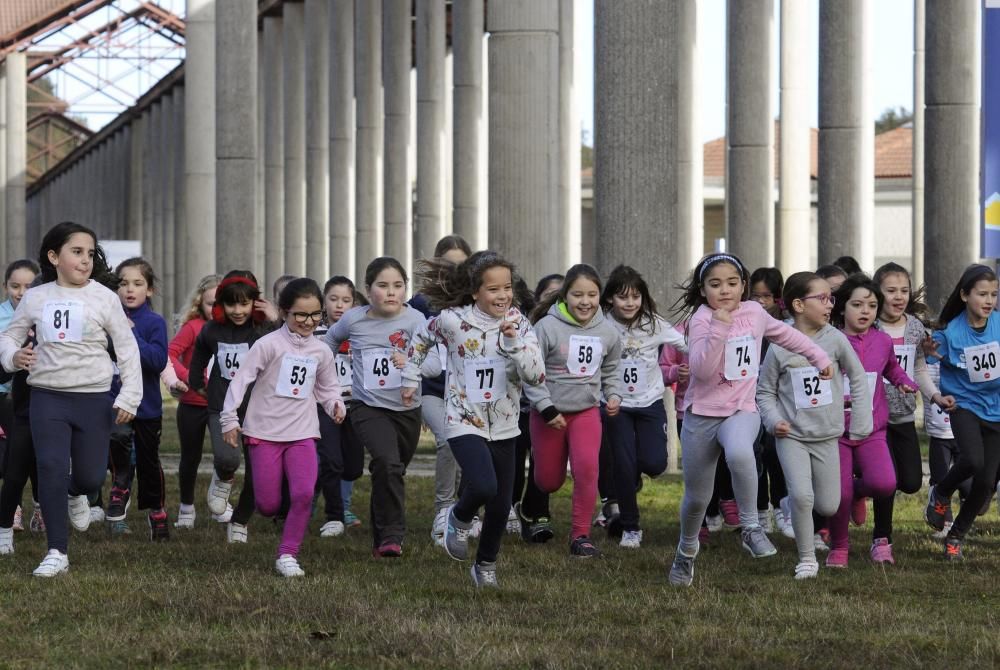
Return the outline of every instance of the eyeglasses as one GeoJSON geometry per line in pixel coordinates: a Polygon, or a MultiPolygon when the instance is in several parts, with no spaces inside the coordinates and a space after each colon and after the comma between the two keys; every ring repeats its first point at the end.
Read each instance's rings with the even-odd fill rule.
{"type": "Polygon", "coordinates": [[[295,319],[296,323],[301,324],[305,324],[307,320],[310,320],[317,323],[322,320],[324,313],[320,311],[310,313],[298,312],[292,312],[292,315],[295,319]]]}
{"type": "Polygon", "coordinates": [[[803,297],[802,300],[816,299],[819,300],[822,304],[831,306],[835,305],[835,297],[829,294],[817,294],[803,297]]]}
{"type": "Polygon", "coordinates": [[[750,298],[755,301],[768,300],[773,300],[775,296],[771,293],[751,293],[750,298]]]}

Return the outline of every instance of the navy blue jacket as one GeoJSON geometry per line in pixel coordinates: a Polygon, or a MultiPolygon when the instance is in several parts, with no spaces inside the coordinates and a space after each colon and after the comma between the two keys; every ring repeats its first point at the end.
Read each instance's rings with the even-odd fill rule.
{"type": "MultiPolygon", "coordinates": [[[[136,415],[137,419],[149,419],[162,417],[162,400],[160,382],[160,374],[166,366],[168,341],[166,323],[163,317],[153,311],[148,302],[137,308],[124,310],[134,325],[132,331],[138,344],[143,383],[143,396],[136,415]]],[[[111,392],[116,395],[120,383],[117,375],[111,392]]]]}
{"type": "MultiPolygon", "coordinates": [[[[428,395],[440,398],[444,398],[444,394],[446,381],[446,372],[444,370],[439,376],[431,378],[422,378],[421,395],[428,395]]],[[[409,305],[415,308],[429,319],[440,314],[431,308],[430,303],[424,295],[417,293],[409,300],[409,305]]],[[[447,365],[447,361],[442,361],[442,370],[447,365]]]]}

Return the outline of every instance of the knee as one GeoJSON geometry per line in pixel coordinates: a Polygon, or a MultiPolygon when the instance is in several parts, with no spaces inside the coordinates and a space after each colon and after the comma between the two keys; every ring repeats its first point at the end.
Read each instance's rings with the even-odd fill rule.
{"type": "Polygon", "coordinates": [[[974,452],[970,453],[965,453],[958,459],[958,465],[964,468],[970,475],[983,469],[984,465],[984,454],[981,452],[974,452]]]}
{"type": "Polygon", "coordinates": [[[549,493],[557,491],[563,484],[565,480],[565,466],[561,470],[555,469],[549,471],[543,467],[539,467],[539,464],[536,460],[534,472],[534,481],[537,487],[544,492],[549,493]]]}
{"type": "Polygon", "coordinates": [[[240,463],[240,450],[232,448],[227,446],[225,451],[220,451],[215,458],[215,465],[218,470],[223,471],[235,472],[238,468],[240,463]]]}
{"type": "Polygon", "coordinates": [[[897,485],[898,489],[904,493],[909,494],[913,494],[919,492],[922,486],[922,473],[918,472],[907,473],[907,476],[898,480],[897,485]]]}
{"type": "Polygon", "coordinates": [[[639,468],[640,472],[651,477],[655,477],[661,474],[666,470],[667,464],[667,459],[665,451],[661,453],[651,454],[647,455],[639,460],[639,468]]]}
{"type": "Polygon", "coordinates": [[[255,497],[255,504],[258,511],[262,516],[269,517],[275,516],[278,512],[280,508],[280,500],[263,499],[262,500],[258,493],[255,497]]]}
{"type": "Polygon", "coordinates": [[[871,493],[873,497],[886,497],[894,495],[897,487],[897,482],[894,473],[890,472],[881,477],[873,479],[870,485],[872,490],[871,493]]]}
{"type": "Polygon", "coordinates": [[[495,498],[497,494],[497,484],[495,480],[478,479],[474,480],[467,479],[465,484],[468,489],[470,495],[480,506],[495,498]]]}

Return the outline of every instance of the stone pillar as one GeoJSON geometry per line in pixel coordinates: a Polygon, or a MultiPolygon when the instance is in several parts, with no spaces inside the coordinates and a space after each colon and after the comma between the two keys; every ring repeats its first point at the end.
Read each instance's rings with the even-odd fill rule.
{"type": "Polygon", "coordinates": [[[811,232],[811,144],[808,60],[802,55],[810,52],[809,6],[802,2],[781,2],[780,65],[780,189],[779,204],[780,248],[778,258],[778,266],[786,276],[795,272],[810,270],[814,251],[811,232]]]}
{"type": "MultiPolygon", "coordinates": [[[[179,252],[184,254],[186,259],[184,276],[179,282],[189,290],[196,286],[201,277],[216,270],[216,157],[215,24],[216,0],[187,0],[185,43],[186,48],[184,83],[186,89],[184,108],[184,189],[185,197],[183,226],[185,243],[179,252]]],[[[139,150],[142,150],[141,133],[133,133],[133,141],[139,138],[139,150]]]]}
{"type": "Polygon", "coordinates": [[[369,2],[360,2],[356,5],[355,54],[356,138],[356,215],[355,272],[360,287],[363,283],[363,273],[369,262],[383,253],[384,235],[382,208],[383,99],[381,75],[381,3],[373,0],[369,2]]]}
{"type": "Polygon", "coordinates": [[[283,116],[284,102],[282,69],[283,37],[282,17],[268,16],[263,19],[264,31],[263,49],[265,56],[264,64],[265,69],[263,97],[265,101],[264,117],[265,133],[264,153],[265,162],[265,283],[270,286],[284,272],[284,124],[283,116]]]}
{"type": "Polygon", "coordinates": [[[305,275],[305,211],[306,189],[305,161],[306,147],[304,6],[298,3],[285,3],[283,7],[283,89],[284,109],[283,113],[284,129],[284,203],[285,247],[283,273],[299,276],[305,275]]]}
{"type": "Polygon", "coordinates": [[[742,259],[750,269],[774,264],[773,135],[773,115],[771,107],[773,16],[773,0],[727,0],[727,114],[726,197],[725,208],[728,249],[742,259]]]}
{"type": "Polygon", "coordinates": [[[216,183],[217,189],[216,268],[223,273],[235,268],[259,270],[248,266],[254,262],[256,251],[255,231],[252,223],[255,219],[256,147],[257,47],[257,3],[253,0],[217,0],[216,5],[216,183]]]}
{"type": "Polygon", "coordinates": [[[925,0],[914,0],[913,108],[912,133],[912,258],[910,270],[912,283],[916,287],[924,284],[924,150],[925,60],[925,37],[926,17],[925,0]]]}
{"type": "MultiPolygon", "coordinates": [[[[258,26],[257,41],[258,45],[256,74],[257,73],[258,92],[256,116],[257,126],[257,148],[255,198],[256,264],[263,272],[266,268],[266,257],[265,188],[265,174],[266,170],[264,153],[265,137],[265,127],[264,121],[266,100],[263,94],[266,86],[265,81],[265,56],[263,46],[263,24],[259,21],[258,26]]],[[[257,279],[265,282],[263,275],[257,279]]]]}
{"type": "Polygon", "coordinates": [[[861,223],[864,218],[864,171],[862,167],[863,137],[866,113],[863,107],[863,45],[864,21],[863,0],[821,0],[819,26],[819,139],[818,162],[818,265],[827,264],[844,254],[860,259],[864,245],[861,223]]]}
{"type": "Polygon", "coordinates": [[[465,238],[474,250],[486,247],[485,231],[481,223],[480,185],[487,179],[481,168],[481,136],[483,120],[483,50],[484,4],[479,2],[459,2],[452,4],[452,51],[454,73],[453,106],[454,111],[453,148],[453,232],[465,238]]]}
{"type": "Polygon", "coordinates": [[[576,79],[574,9],[577,0],[559,0],[559,117],[560,139],[560,181],[559,185],[561,226],[567,232],[559,247],[561,264],[567,267],[581,260],[581,123],[576,79]]]}
{"type": "Polygon", "coordinates": [[[678,248],[677,261],[681,268],[693,268],[704,252],[704,200],[703,151],[701,133],[701,68],[700,49],[697,41],[699,16],[697,0],[680,0],[677,5],[677,74],[678,153],[677,194],[678,248]]]}
{"type": "MultiPolygon", "coordinates": [[[[124,238],[130,240],[141,240],[142,234],[143,206],[143,164],[145,129],[146,119],[145,115],[138,115],[132,121],[130,127],[129,158],[129,186],[127,218],[124,238]]],[[[196,244],[184,245],[185,253],[193,255],[196,244]]],[[[185,182],[187,182],[187,162],[185,162],[185,182]]],[[[186,110],[185,111],[185,124],[188,125],[186,110]]],[[[187,201],[190,201],[190,191],[187,201]]],[[[214,210],[214,199],[212,202],[214,210]]],[[[187,226],[185,221],[185,231],[187,226]]]]}
{"type": "Polygon", "coordinates": [[[5,198],[6,240],[5,254],[12,259],[25,257],[27,253],[26,244],[26,199],[27,140],[26,59],[25,53],[13,52],[6,56],[6,90],[5,94],[6,114],[6,175],[5,198]]]}
{"type": "Polygon", "coordinates": [[[162,146],[160,158],[163,162],[163,171],[160,185],[163,201],[163,215],[161,227],[157,237],[160,250],[158,256],[156,269],[161,279],[163,304],[171,308],[174,295],[174,264],[176,255],[175,242],[175,210],[176,200],[175,161],[180,157],[177,148],[178,133],[175,125],[177,121],[177,107],[184,104],[178,87],[174,87],[164,98],[164,114],[161,138],[162,146]]]}
{"type": "Polygon", "coordinates": [[[676,3],[659,0],[639,0],[627,3],[611,0],[595,1],[595,193],[598,265],[603,275],[620,263],[628,263],[648,278],[653,297],[662,310],[671,303],[672,288],[691,268],[679,264],[674,258],[687,255],[677,244],[677,192],[678,80],[676,3]]]}
{"type": "Polygon", "coordinates": [[[307,147],[306,174],[307,184],[306,211],[306,274],[322,283],[329,277],[329,203],[328,184],[329,162],[328,135],[328,110],[329,54],[327,28],[328,24],[328,0],[306,0],[305,8],[306,28],[306,88],[305,92],[307,147]]]}
{"type": "Polygon", "coordinates": [[[6,150],[7,128],[6,89],[7,85],[6,76],[7,64],[5,60],[0,62],[0,258],[10,259],[6,252],[7,233],[6,218],[6,199],[7,165],[6,150]]]}
{"type": "Polygon", "coordinates": [[[925,275],[930,307],[936,313],[965,267],[980,258],[980,124],[979,93],[981,84],[980,49],[980,6],[975,0],[926,0],[926,23],[925,191],[924,211],[925,223],[925,275]]]}
{"type": "Polygon", "coordinates": [[[329,127],[330,185],[329,195],[331,272],[349,277],[356,277],[355,248],[355,109],[354,90],[355,86],[354,47],[354,0],[331,0],[328,31],[330,44],[329,91],[329,127]]]}
{"type": "Polygon", "coordinates": [[[157,250],[157,246],[155,242],[154,233],[158,225],[160,181],[159,163],[161,115],[161,103],[158,99],[149,105],[148,110],[147,139],[145,143],[144,165],[145,163],[143,200],[144,206],[144,212],[142,224],[142,248],[143,256],[153,264],[157,250]]]}
{"type": "MultiPolygon", "coordinates": [[[[407,149],[410,139],[410,76],[412,60],[411,0],[383,0],[383,62],[382,71],[384,90],[385,112],[384,144],[385,148],[384,180],[385,254],[397,258],[407,269],[412,266],[413,254],[411,182],[407,149]]],[[[419,82],[420,47],[418,42],[418,77],[419,82]]],[[[420,7],[418,2],[418,35],[420,28],[420,7]]]]}
{"type": "Polygon", "coordinates": [[[419,257],[430,257],[438,240],[446,234],[444,167],[445,125],[445,0],[416,0],[417,111],[417,184],[415,254],[419,257]]]}
{"type": "Polygon", "coordinates": [[[494,0],[488,4],[489,114],[489,246],[514,261],[529,284],[547,273],[566,270],[552,252],[553,240],[564,240],[567,232],[562,225],[559,191],[560,178],[559,83],[559,0],[539,0],[530,4],[513,0],[494,0]]]}
{"type": "MultiPolygon", "coordinates": [[[[185,103],[187,92],[186,86],[177,86],[174,90],[175,105],[174,112],[174,147],[173,176],[174,219],[172,240],[168,240],[168,279],[171,292],[169,297],[170,315],[177,313],[183,306],[183,302],[195,285],[188,286],[184,279],[187,275],[186,233],[183,223],[186,199],[186,188],[184,176],[185,162],[185,144],[183,140],[185,132],[185,103]]],[[[173,334],[173,319],[168,318],[168,328],[173,334]]]]}

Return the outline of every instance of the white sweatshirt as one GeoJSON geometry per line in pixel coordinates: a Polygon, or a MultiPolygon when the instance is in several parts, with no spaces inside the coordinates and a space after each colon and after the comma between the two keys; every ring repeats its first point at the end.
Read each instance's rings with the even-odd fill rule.
{"type": "Polygon", "coordinates": [[[647,324],[643,327],[628,327],[609,315],[608,321],[613,324],[620,334],[621,344],[621,357],[618,369],[618,379],[622,393],[622,407],[643,408],[662,401],[664,386],[658,361],[662,345],[670,346],[684,353],[688,350],[684,336],[663,319],[657,316],[652,324],[647,324]]]}

